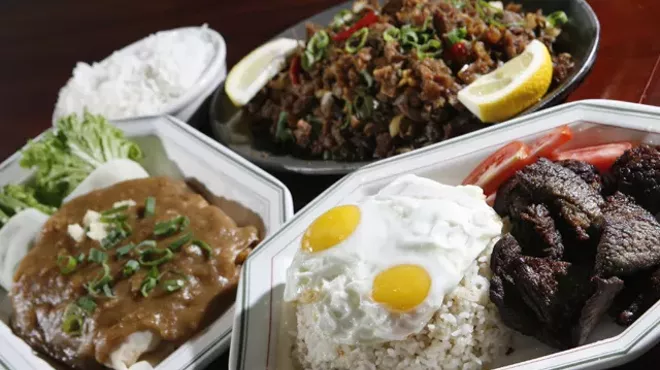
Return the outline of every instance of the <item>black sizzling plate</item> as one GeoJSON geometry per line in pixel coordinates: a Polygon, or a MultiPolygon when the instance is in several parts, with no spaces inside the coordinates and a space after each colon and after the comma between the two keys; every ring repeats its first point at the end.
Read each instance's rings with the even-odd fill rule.
{"type": "MultiPolygon", "coordinates": [[[[345,174],[371,162],[344,162],[321,160],[306,160],[287,155],[276,155],[256,149],[248,129],[241,119],[241,112],[229,100],[224,91],[224,84],[221,84],[212,99],[210,109],[210,119],[214,135],[216,139],[236,152],[259,166],[269,170],[315,175],[345,174]]],[[[523,115],[558,104],[581,83],[593,66],[599,43],[600,26],[596,15],[585,0],[516,0],[517,3],[522,3],[524,9],[543,9],[545,15],[557,10],[565,10],[570,22],[565,25],[557,43],[558,50],[571,53],[575,61],[575,69],[564,83],[552,90],[539,102],[520,114],[523,115]]],[[[304,40],[306,23],[310,22],[322,25],[328,25],[336,13],[352,6],[353,1],[348,1],[298,23],[275,37],[284,37],[304,40]]]]}

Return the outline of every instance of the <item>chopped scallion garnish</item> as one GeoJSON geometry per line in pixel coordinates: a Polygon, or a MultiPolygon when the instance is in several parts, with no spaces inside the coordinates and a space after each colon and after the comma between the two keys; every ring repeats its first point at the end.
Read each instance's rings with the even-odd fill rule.
{"type": "Polygon", "coordinates": [[[118,207],[115,207],[109,210],[104,211],[100,214],[103,216],[107,216],[114,215],[125,211],[130,207],[126,204],[123,205],[118,207]]]}
{"type": "Polygon", "coordinates": [[[155,212],[156,200],[155,198],[150,196],[146,198],[145,204],[144,217],[150,217],[154,216],[155,212]]]}
{"type": "Polygon", "coordinates": [[[140,251],[139,263],[146,266],[156,266],[164,263],[170,261],[173,257],[173,252],[169,249],[159,249],[154,247],[152,248],[146,248],[140,251]]]}
{"type": "Polygon", "coordinates": [[[148,274],[143,281],[140,289],[141,293],[146,298],[150,293],[157,285],[160,277],[158,268],[154,265],[150,270],[148,274]]]}
{"type": "Polygon", "coordinates": [[[201,240],[195,240],[191,243],[194,245],[196,245],[206,252],[209,257],[211,256],[213,251],[209,244],[201,240]]]}
{"type": "Polygon", "coordinates": [[[117,213],[115,214],[103,215],[100,217],[100,221],[104,223],[122,222],[128,219],[128,215],[121,213],[117,213]]]}
{"type": "Polygon", "coordinates": [[[400,39],[401,35],[401,31],[399,28],[392,26],[384,31],[383,34],[383,38],[385,42],[392,42],[397,41],[400,39]]]}
{"type": "Polygon", "coordinates": [[[174,220],[170,220],[157,223],[154,227],[154,235],[160,237],[164,237],[169,236],[177,232],[179,226],[177,222],[173,219],[174,220]]]}
{"type": "Polygon", "coordinates": [[[141,242],[135,247],[137,252],[140,254],[145,250],[154,248],[158,245],[157,244],[155,240],[152,240],[148,239],[150,240],[145,240],[141,242]]]}
{"type": "Polygon", "coordinates": [[[104,284],[102,289],[106,297],[112,298],[115,297],[113,292],[112,291],[112,290],[108,284],[104,284]]]}
{"type": "Polygon", "coordinates": [[[117,249],[117,257],[122,257],[130,253],[130,251],[136,247],[136,245],[132,243],[130,243],[126,245],[117,249]]]}
{"type": "Polygon", "coordinates": [[[182,236],[178,239],[168,245],[168,248],[175,252],[179,250],[180,248],[188,243],[192,240],[192,234],[193,233],[189,232],[182,236]]]}
{"type": "Polygon", "coordinates": [[[111,248],[115,246],[132,234],[129,226],[125,223],[120,224],[115,224],[113,228],[109,231],[107,236],[101,241],[101,247],[106,250],[111,248]]]}
{"type": "Polygon", "coordinates": [[[108,257],[106,253],[101,251],[94,248],[93,248],[89,250],[88,261],[93,262],[100,264],[102,264],[106,262],[108,257]]]}
{"type": "Polygon", "coordinates": [[[83,253],[81,252],[76,258],[77,262],[79,263],[83,263],[85,260],[85,253],[83,253]]]}
{"type": "Polygon", "coordinates": [[[69,255],[59,255],[57,258],[57,265],[59,268],[61,273],[66,275],[72,273],[76,268],[78,263],[77,259],[69,255]]]}
{"type": "Polygon", "coordinates": [[[97,305],[93,299],[91,297],[87,296],[83,296],[78,299],[76,303],[78,306],[88,313],[91,313],[96,309],[97,305]]]}
{"type": "Polygon", "coordinates": [[[365,27],[355,32],[350,36],[346,42],[345,46],[345,50],[349,53],[353,54],[360,50],[361,48],[365,46],[369,32],[369,28],[365,27]]]}
{"type": "Polygon", "coordinates": [[[546,16],[546,21],[549,26],[554,28],[555,27],[559,25],[562,25],[568,22],[568,18],[565,12],[561,11],[556,11],[546,16]]]}
{"type": "Polygon", "coordinates": [[[84,318],[85,314],[82,308],[81,308],[76,304],[72,303],[67,306],[63,315],[62,322],[62,328],[63,332],[71,336],[79,336],[82,332],[84,322],[84,318]]]}
{"type": "Polygon", "coordinates": [[[140,266],[139,262],[135,260],[130,260],[124,265],[123,272],[124,276],[128,277],[129,276],[133,275],[138,269],[139,271],[140,266]]]}
{"type": "Polygon", "coordinates": [[[184,286],[185,282],[183,279],[173,279],[171,280],[167,280],[163,282],[163,288],[168,292],[172,292],[176,291],[180,289],[184,286]]]}
{"type": "Polygon", "coordinates": [[[467,31],[465,27],[458,27],[460,28],[456,28],[451,31],[447,33],[447,37],[451,45],[455,44],[466,38],[467,34],[467,31]]]}
{"type": "Polygon", "coordinates": [[[112,281],[112,277],[110,273],[110,268],[106,263],[102,263],[103,269],[103,273],[98,275],[93,281],[87,283],[85,286],[90,295],[94,296],[98,296],[103,288],[103,286],[108,284],[112,281]]]}

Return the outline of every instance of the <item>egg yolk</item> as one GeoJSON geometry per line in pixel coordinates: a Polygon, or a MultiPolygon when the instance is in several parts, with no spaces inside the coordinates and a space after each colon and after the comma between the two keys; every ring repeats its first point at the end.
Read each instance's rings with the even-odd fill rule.
{"type": "Polygon", "coordinates": [[[343,205],[330,209],[316,219],[308,228],[305,232],[302,239],[301,246],[302,250],[309,252],[319,252],[330,248],[340,243],[349,237],[355,230],[360,222],[360,208],[354,205],[343,205]]]}
{"type": "Polygon", "coordinates": [[[431,284],[431,277],[425,269],[417,265],[410,265],[406,264],[392,267],[379,273],[374,279],[372,291],[372,299],[376,302],[381,303],[393,311],[404,312],[410,311],[425,300],[430,290],[431,284]]]}

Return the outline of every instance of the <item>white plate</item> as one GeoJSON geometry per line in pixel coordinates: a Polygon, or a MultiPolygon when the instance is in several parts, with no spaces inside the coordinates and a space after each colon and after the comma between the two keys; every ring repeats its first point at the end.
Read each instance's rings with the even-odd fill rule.
{"type": "MultiPolygon", "coordinates": [[[[412,173],[452,185],[458,185],[480,161],[505,144],[515,139],[529,142],[555,127],[569,123],[577,135],[572,145],[596,144],[625,140],[635,140],[660,144],[660,108],[628,103],[600,100],[593,100],[563,105],[501,124],[447,144],[439,144],[369,165],[339,181],[299,212],[293,220],[263,243],[261,247],[250,256],[242,271],[237,299],[237,308],[230,352],[230,370],[290,369],[291,365],[288,354],[290,347],[288,331],[290,318],[283,321],[282,308],[282,296],[285,280],[285,272],[299,246],[301,236],[309,224],[326,210],[339,204],[355,201],[372,194],[400,175],[412,173]]],[[[604,320],[589,339],[589,344],[571,350],[558,352],[544,346],[532,338],[519,336],[516,340],[515,353],[502,359],[501,369],[592,369],[619,364],[633,359],[660,339],[660,303],[656,305],[626,330],[604,320]]]]}
{"type": "MultiPolygon", "coordinates": [[[[263,221],[265,235],[271,235],[294,214],[291,193],[281,182],[226,148],[173,117],[163,116],[144,118],[133,121],[124,121],[118,125],[130,138],[138,143],[145,155],[142,164],[150,175],[163,175],[181,179],[191,177],[201,182],[214,195],[236,202],[256,213],[263,221]]],[[[177,370],[202,368],[225,350],[229,343],[234,313],[232,308],[199,334],[179,348],[157,366],[155,370],[177,370]]],[[[7,325],[11,307],[5,291],[0,288],[0,366],[12,370],[41,370],[53,368],[37,356],[27,344],[13,334],[7,325]]],[[[19,166],[20,153],[16,153],[0,165],[0,185],[25,181],[33,174],[19,166]]]]}

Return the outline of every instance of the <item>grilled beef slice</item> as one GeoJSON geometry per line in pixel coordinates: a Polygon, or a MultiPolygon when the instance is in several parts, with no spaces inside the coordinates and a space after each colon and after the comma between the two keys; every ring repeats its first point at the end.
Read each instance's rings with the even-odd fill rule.
{"type": "Polygon", "coordinates": [[[622,156],[617,159],[612,168],[612,172],[617,181],[618,190],[625,194],[633,196],[638,203],[654,215],[660,212],[660,150],[656,147],[645,145],[641,145],[625,152],[622,156]]]}
{"type": "Polygon", "coordinates": [[[651,213],[635,203],[633,199],[621,193],[617,193],[607,198],[607,203],[603,208],[603,218],[602,235],[598,245],[595,263],[595,269],[598,274],[605,277],[613,276],[630,275],[642,270],[646,270],[660,263],[660,224],[651,213]]]}
{"type": "Polygon", "coordinates": [[[570,170],[576,174],[592,187],[596,192],[601,193],[603,189],[603,180],[600,175],[596,167],[591,164],[577,160],[567,159],[569,160],[565,160],[554,162],[570,170]]]}
{"type": "MultiPolygon", "coordinates": [[[[519,171],[498,190],[495,202],[495,210],[502,216],[508,216],[512,223],[512,233],[521,243],[524,254],[541,257],[562,258],[567,241],[579,246],[581,250],[575,251],[574,255],[583,255],[592,254],[590,244],[595,248],[595,243],[584,244],[597,234],[601,216],[600,207],[604,204],[604,200],[594,186],[594,174],[589,175],[592,182],[591,185],[572,170],[543,158],[519,171]],[[591,253],[582,253],[587,250],[591,253]]],[[[581,172],[585,178],[589,168],[584,167],[581,172]]],[[[576,164],[569,165],[578,168],[576,164]]]]}
{"type": "Polygon", "coordinates": [[[506,235],[496,245],[491,258],[494,276],[491,282],[490,298],[497,305],[504,324],[524,334],[533,336],[547,344],[559,348],[568,348],[580,345],[584,342],[623,285],[622,281],[615,277],[606,280],[598,277],[592,278],[590,270],[567,262],[535,257],[523,256],[522,251],[516,240],[510,235],[506,235]]]}
{"type": "Polygon", "coordinates": [[[656,267],[655,269],[649,272],[645,272],[638,274],[633,281],[634,283],[628,284],[629,280],[626,280],[626,289],[619,295],[628,300],[624,308],[617,313],[616,320],[618,324],[627,326],[631,324],[660,299],[660,267],[656,267]]]}

